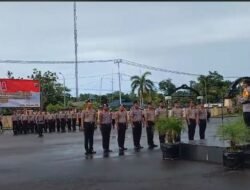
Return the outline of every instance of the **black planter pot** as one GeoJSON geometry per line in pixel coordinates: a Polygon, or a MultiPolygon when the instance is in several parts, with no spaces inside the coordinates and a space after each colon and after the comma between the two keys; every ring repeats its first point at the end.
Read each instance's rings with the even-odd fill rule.
{"type": "Polygon", "coordinates": [[[231,152],[227,151],[229,150],[225,150],[223,153],[223,165],[225,168],[232,169],[240,169],[244,167],[244,153],[243,151],[231,152]]]}
{"type": "Polygon", "coordinates": [[[163,155],[163,160],[167,160],[168,159],[172,160],[177,159],[180,157],[180,143],[168,144],[170,143],[163,143],[161,144],[161,148],[163,155]]]}

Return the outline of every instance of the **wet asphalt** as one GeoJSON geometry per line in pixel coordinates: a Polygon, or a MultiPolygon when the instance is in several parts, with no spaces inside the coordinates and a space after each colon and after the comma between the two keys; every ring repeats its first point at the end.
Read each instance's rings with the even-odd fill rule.
{"type": "MultiPolygon", "coordinates": [[[[116,131],[112,131],[111,142],[111,148],[113,151],[109,157],[103,157],[100,132],[97,130],[95,133],[95,141],[94,148],[98,153],[92,157],[85,158],[83,144],[84,140],[82,132],[60,134],[45,134],[44,138],[39,138],[35,135],[30,134],[26,135],[14,136],[8,131],[0,136],[0,190],[73,190],[77,189],[88,190],[128,190],[137,189],[145,190],[149,189],[186,190],[200,189],[209,190],[220,190],[224,189],[231,190],[246,190],[250,188],[250,170],[242,170],[232,171],[224,169],[221,165],[208,163],[182,160],[170,161],[162,160],[161,149],[148,150],[145,130],[144,128],[141,143],[145,148],[139,152],[135,152],[133,148],[131,130],[128,129],[126,139],[126,145],[129,149],[123,156],[119,156],[118,152],[116,131]]],[[[216,128],[220,123],[221,119],[214,119],[208,127],[207,132],[207,139],[214,142],[216,128]]],[[[185,131],[182,137],[183,141],[187,141],[187,135],[185,131]]],[[[157,134],[155,134],[155,143],[159,145],[157,134]]],[[[196,139],[198,139],[198,130],[196,133],[196,139]]]]}

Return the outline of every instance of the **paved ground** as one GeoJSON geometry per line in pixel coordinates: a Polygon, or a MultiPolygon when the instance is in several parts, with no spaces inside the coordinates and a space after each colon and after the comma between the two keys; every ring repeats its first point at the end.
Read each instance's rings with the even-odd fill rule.
{"type": "MultiPolygon", "coordinates": [[[[12,190],[16,189],[35,190],[79,189],[88,190],[126,190],[139,189],[143,190],[152,189],[183,189],[187,190],[196,189],[222,190],[249,189],[250,183],[250,170],[236,171],[227,171],[220,165],[179,160],[177,161],[163,161],[161,158],[161,152],[159,148],[151,151],[145,148],[140,152],[136,153],[133,151],[131,131],[129,129],[126,141],[126,145],[129,149],[124,156],[118,156],[116,137],[115,131],[113,131],[111,143],[111,147],[114,151],[109,158],[103,158],[101,146],[101,139],[99,131],[96,132],[95,139],[95,147],[97,154],[92,158],[86,159],[84,155],[83,142],[83,137],[82,133],[51,134],[45,134],[44,138],[40,139],[33,135],[20,136],[14,137],[9,133],[0,136],[0,190],[12,190]]],[[[212,142],[216,139],[215,134],[216,129],[221,120],[215,118],[209,126],[207,132],[208,142],[212,142]]],[[[144,129],[142,144],[147,147],[144,129]]],[[[181,138],[186,142],[186,131],[181,138]]],[[[159,139],[155,138],[157,143],[159,139]]],[[[198,134],[195,138],[198,139],[198,134]]]]}

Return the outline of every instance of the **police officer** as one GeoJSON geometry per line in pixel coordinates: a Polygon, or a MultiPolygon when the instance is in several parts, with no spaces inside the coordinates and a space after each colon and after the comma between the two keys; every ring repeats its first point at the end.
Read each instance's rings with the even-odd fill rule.
{"type": "Polygon", "coordinates": [[[85,141],[85,150],[86,150],[85,154],[88,155],[97,153],[93,150],[93,140],[95,127],[97,118],[97,114],[95,110],[93,108],[92,102],[89,100],[88,99],[86,109],[83,114],[83,126],[85,141]]]}
{"type": "Polygon", "coordinates": [[[72,129],[72,114],[70,110],[69,110],[65,113],[67,113],[67,119],[66,117],[68,130],[70,133],[72,129]]]}
{"type": "Polygon", "coordinates": [[[28,130],[28,114],[24,112],[21,116],[22,126],[22,133],[27,134],[28,130]]]}
{"type": "Polygon", "coordinates": [[[83,113],[80,109],[77,114],[78,121],[79,131],[81,131],[82,127],[82,115],[83,113]]]}
{"type": "Polygon", "coordinates": [[[250,127],[250,80],[244,80],[243,83],[243,93],[241,97],[240,98],[240,103],[242,104],[243,108],[243,118],[246,126],[249,127],[250,127]]]}
{"type": "Polygon", "coordinates": [[[51,128],[53,127],[52,124],[53,117],[52,113],[48,113],[47,115],[47,119],[49,131],[49,133],[52,133],[53,129],[51,128]]]}
{"type": "Polygon", "coordinates": [[[56,120],[55,113],[51,113],[52,117],[51,115],[52,119],[52,132],[55,132],[56,131],[55,127],[56,129],[56,120]]]}
{"type": "MultiPolygon", "coordinates": [[[[157,119],[158,119],[162,117],[165,118],[163,117],[168,117],[168,114],[167,110],[164,105],[163,101],[160,101],[159,107],[155,110],[156,118],[157,119]]],[[[165,134],[159,134],[159,138],[160,144],[163,143],[165,143],[165,134]]]]}
{"type": "Polygon", "coordinates": [[[194,105],[193,101],[190,101],[189,107],[186,112],[186,119],[188,126],[188,134],[189,140],[194,140],[195,130],[196,126],[198,123],[197,110],[195,104],[194,105]]]}
{"type": "Polygon", "coordinates": [[[66,121],[67,117],[66,112],[65,111],[61,111],[60,116],[61,131],[63,133],[67,132],[66,131],[66,123],[67,119],[66,121]]]}
{"type": "MultiPolygon", "coordinates": [[[[172,109],[172,117],[177,117],[175,118],[183,119],[183,110],[180,106],[180,105],[179,101],[175,101],[174,106],[172,109]]],[[[181,134],[177,134],[175,141],[176,142],[180,142],[181,140],[181,134]]]]}
{"type": "Polygon", "coordinates": [[[152,102],[148,102],[148,106],[147,109],[144,110],[145,123],[147,135],[148,147],[149,149],[153,149],[154,148],[159,146],[155,145],[153,140],[154,136],[154,132],[155,116],[155,110],[151,103],[152,102]]]}
{"type": "Polygon", "coordinates": [[[60,120],[60,112],[58,112],[55,114],[56,124],[57,132],[60,132],[61,127],[60,120]]]}
{"type": "Polygon", "coordinates": [[[12,119],[13,133],[14,135],[18,135],[18,129],[17,131],[18,127],[18,117],[16,112],[15,111],[12,115],[11,119],[12,119]]]}
{"type": "Polygon", "coordinates": [[[134,101],[133,107],[131,108],[130,113],[130,118],[132,129],[133,135],[134,147],[136,151],[137,151],[143,148],[140,144],[141,135],[142,131],[143,113],[141,109],[140,109],[137,101],[134,101]]]}
{"type": "Polygon", "coordinates": [[[110,140],[111,126],[112,120],[112,116],[111,112],[110,112],[107,104],[104,104],[103,106],[103,110],[101,111],[99,116],[100,128],[102,135],[102,142],[104,153],[107,153],[112,152],[109,148],[110,140]]]}
{"type": "Polygon", "coordinates": [[[126,130],[128,127],[128,114],[126,110],[123,105],[120,105],[120,107],[118,111],[117,111],[115,115],[116,115],[115,118],[117,131],[118,135],[118,139],[117,139],[118,141],[119,151],[123,151],[128,149],[124,147],[125,140],[125,136],[126,130]]]}
{"type": "Polygon", "coordinates": [[[45,134],[46,133],[48,132],[48,125],[49,127],[48,122],[48,113],[46,112],[43,113],[45,118],[45,123],[43,129],[45,134]]]}
{"type": "Polygon", "coordinates": [[[72,119],[72,127],[74,133],[76,130],[76,124],[77,118],[77,114],[75,110],[74,109],[71,113],[72,119]]]}
{"type": "Polygon", "coordinates": [[[29,113],[28,111],[28,127],[29,125],[28,129],[29,127],[29,132],[32,133],[34,133],[34,116],[33,112],[29,113]]]}
{"type": "Polygon", "coordinates": [[[39,137],[43,137],[43,130],[45,123],[45,114],[40,111],[39,111],[36,117],[36,121],[37,125],[38,135],[39,137]]]}
{"type": "Polygon", "coordinates": [[[197,121],[198,121],[199,128],[199,132],[200,138],[201,140],[205,139],[205,132],[207,124],[207,110],[205,109],[203,104],[200,104],[200,105],[197,111],[198,111],[197,117],[198,117],[197,121]]]}

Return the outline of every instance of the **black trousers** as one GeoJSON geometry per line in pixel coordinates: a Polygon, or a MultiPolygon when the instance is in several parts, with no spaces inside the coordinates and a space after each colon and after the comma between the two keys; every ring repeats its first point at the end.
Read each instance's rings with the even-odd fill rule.
{"type": "Polygon", "coordinates": [[[194,119],[189,119],[188,132],[189,141],[190,140],[194,140],[195,131],[196,125],[196,120],[194,119]]]}
{"type": "Polygon", "coordinates": [[[79,130],[82,125],[81,122],[81,118],[78,119],[78,122],[79,130]]]}
{"type": "Polygon", "coordinates": [[[250,112],[243,112],[243,118],[246,126],[249,127],[250,127],[250,112]]]}
{"type": "Polygon", "coordinates": [[[132,129],[133,133],[133,137],[134,145],[136,148],[140,147],[140,142],[142,130],[142,123],[140,122],[133,122],[134,127],[132,129]]]}
{"type": "Polygon", "coordinates": [[[205,139],[205,132],[207,124],[207,123],[206,119],[200,119],[199,122],[199,131],[200,139],[205,139]]]}
{"type": "Polygon", "coordinates": [[[12,121],[13,129],[13,134],[16,135],[18,134],[18,130],[17,129],[18,125],[18,121],[12,121]]]}
{"type": "Polygon", "coordinates": [[[56,119],[56,122],[57,132],[60,132],[61,127],[60,123],[60,119],[56,119]]]}
{"type": "Polygon", "coordinates": [[[66,132],[66,119],[62,119],[60,120],[61,128],[61,132],[64,132],[62,133],[66,132]]]}
{"type": "Polygon", "coordinates": [[[109,149],[110,139],[111,127],[111,123],[109,124],[101,124],[101,128],[100,128],[102,135],[102,144],[104,151],[108,151],[109,149]]]}
{"type": "Polygon", "coordinates": [[[55,130],[56,126],[56,122],[54,118],[52,121],[52,132],[55,132],[56,128],[55,130]]]}
{"type": "Polygon", "coordinates": [[[43,128],[45,133],[49,132],[48,131],[48,121],[46,120],[44,125],[43,128]]]}
{"type": "Polygon", "coordinates": [[[22,122],[22,133],[27,134],[28,130],[28,126],[29,128],[28,123],[28,122],[29,121],[25,120],[22,122]]]}
{"type": "Polygon", "coordinates": [[[53,121],[52,120],[48,120],[48,124],[49,132],[50,133],[53,131],[52,126],[53,128],[52,123],[53,121]]]}
{"type": "Polygon", "coordinates": [[[124,146],[125,140],[126,126],[127,128],[126,123],[118,123],[118,144],[119,148],[122,148],[123,150],[124,146]]]}
{"type": "Polygon", "coordinates": [[[72,121],[72,125],[73,131],[76,131],[76,118],[73,118],[72,121]]]}
{"type": "Polygon", "coordinates": [[[93,151],[93,140],[95,127],[95,123],[93,122],[84,122],[84,132],[85,144],[85,148],[86,152],[90,152],[93,151]]]}
{"type": "Polygon", "coordinates": [[[71,127],[72,129],[71,124],[71,119],[68,119],[67,122],[68,131],[71,131],[71,127]]]}
{"type": "Polygon", "coordinates": [[[29,126],[30,133],[34,133],[35,128],[34,123],[33,121],[30,121],[29,126]]]}
{"type": "Polygon", "coordinates": [[[45,124],[43,123],[38,123],[37,128],[39,137],[40,135],[40,138],[43,134],[43,129],[45,126],[45,124]]]}
{"type": "Polygon", "coordinates": [[[22,134],[23,129],[21,120],[18,121],[18,125],[17,129],[19,134],[22,134]]]}
{"type": "Polygon", "coordinates": [[[153,146],[154,144],[153,140],[154,134],[154,122],[150,121],[147,121],[147,125],[149,126],[146,127],[147,137],[147,141],[149,146],[153,146]]]}

